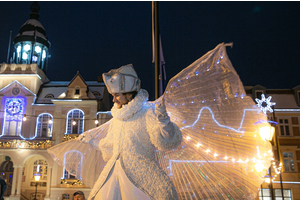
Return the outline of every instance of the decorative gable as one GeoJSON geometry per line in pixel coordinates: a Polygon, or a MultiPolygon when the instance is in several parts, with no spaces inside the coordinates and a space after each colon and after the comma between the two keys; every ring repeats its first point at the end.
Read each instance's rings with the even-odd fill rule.
{"type": "Polygon", "coordinates": [[[68,91],[66,97],[68,99],[89,99],[88,94],[88,86],[81,75],[79,73],[79,71],[78,71],[74,78],[71,80],[68,86],[68,91]]]}
{"type": "Polygon", "coordinates": [[[23,96],[29,97],[30,96],[35,97],[36,95],[31,91],[20,83],[21,82],[15,81],[13,81],[13,82],[6,86],[0,90],[0,96],[12,97],[23,96]]]}
{"type": "Polygon", "coordinates": [[[297,105],[300,106],[300,85],[299,85],[295,87],[294,86],[293,91],[294,95],[297,105]]]}
{"type": "Polygon", "coordinates": [[[253,87],[252,90],[252,96],[254,101],[256,98],[261,99],[261,95],[263,94],[266,95],[266,89],[265,87],[260,85],[257,85],[253,87]]]}

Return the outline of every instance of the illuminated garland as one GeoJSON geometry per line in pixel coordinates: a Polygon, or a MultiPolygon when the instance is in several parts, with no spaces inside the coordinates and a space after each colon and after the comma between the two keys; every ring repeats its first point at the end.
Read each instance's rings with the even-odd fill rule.
{"type": "Polygon", "coordinates": [[[30,148],[35,149],[37,148],[44,149],[48,148],[52,146],[52,141],[48,140],[44,141],[39,141],[35,142],[22,140],[10,140],[12,141],[7,141],[1,142],[0,140],[0,148],[30,148]]]}
{"type": "Polygon", "coordinates": [[[67,141],[75,139],[80,135],[76,136],[73,137],[67,134],[65,136],[64,134],[63,141],[67,141]]]}
{"type": "Polygon", "coordinates": [[[80,180],[79,179],[75,180],[65,179],[61,179],[61,183],[59,184],[73,185],[71,186],[78,185],[83,185],[83,182],[80,180]]]}

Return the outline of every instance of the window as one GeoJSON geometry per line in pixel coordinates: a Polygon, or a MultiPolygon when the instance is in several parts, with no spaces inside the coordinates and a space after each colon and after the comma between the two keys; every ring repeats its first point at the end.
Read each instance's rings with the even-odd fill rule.
{"type": "Polygon", "coordinates": [[[21,135],[21,131],[22,125],[23,114],[25,114],[24,110],[25,104],[25,100],[22,98],[6,98],[5,103],[4,123],[4,127],[3,131],[5,131],[1,134],[12,136],[17,136],[21,135]]]}
{"type": "Polygon", "coordinates": [[[64,167],[64,174],[63,172],[64,178],[65,179],[76,179],[76,176],[69,174],[67,170],[66,171],[64,167]]]}
{"type": "Polygon", "coordinates": [[[287,119],[279,119],[280,135],[283,136],[290,136],[289,124],[289,120],[287,119]]]}
{"type": "Polygon", "coordinates": [[[83,157],[82,153],[76,150],[71,150],[67,152],[66,152],[64,156],[64,166],[67,166],[69,170],[70,170],[73,175],[70,174],[67,170],[63,169],[64,170],[63,173],[64,179],[75,179],[80,178],[81,170],[82,166],[83,157]]]}
{"type": "Polygon", "coordinates": [[[80,95],[80,90],[81,89],[77,88],[75,90],[75,95],[80,95]]]}
{"type": "Polygon", "coordinates": [[[44,97],[47,98],[54,98],[54,95],[52,94],[48,94],[44,97]]]}
{"type": "Polygon", "coordinates": [[[255,98],[261,99],[261,95],[264,94],[263,90],[258,90],[256,91],[255,92],[255,98]]]}
{"type": "Polygon", "coordinates": [[[67,127],[66,134],[79,134],[83,133],[84,126],[83,122],[84,118],[84,114],[81,110],[77,109],[73,110],[71,110],[67,115],[67,127]]]}
{"type": "MultiPolygon", "coordinates": [[[[269,189],[262,189],[259,193],[259,200],[271,200],[271,196],[270,191],[269,189]]],[[[283,189],[283,194],[284,200],[292,200],[291,194],[291,190],[289,189],[283,189]]],[[[276,200],[281,200],[282,198],[282,194],[281,189],[274,189],[275,199],[276,200]]]]}
{"type": "Polygon", "coordinates": [[[41,174],[41,180],[47,180],[47,161],[42,159],[38,159],[40,160],[36,160],[33,165],[33,175],[36,174],[41,174]]]}
{"type": "Polygon", "coordinates": [[[52,133],[53,117],[49,114],[45,113],[38,115],[36,126],[36,136],[39,137],[52,137],[52,133]]]}
{"type": "Polygon", "coordinates": [[[284,168],[285,172],[294,172],[295,170],[294,171],[294,166],[293,153],[291,152],[283,152],[284,168]]]}

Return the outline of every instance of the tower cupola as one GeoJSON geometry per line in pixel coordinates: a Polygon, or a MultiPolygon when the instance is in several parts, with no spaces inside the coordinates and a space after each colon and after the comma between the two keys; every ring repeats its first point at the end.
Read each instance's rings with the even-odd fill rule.
{"type": "Polygon", "coordinates": [[[15,49],[15,64],[31,64],[36,63],[40,69],[46,72],[46,67],[45,67],[48,56],[48,51],[50,44],[46,35],[46,31],[42,25],[38,20],[40,7],[36,1],[30,7],[31,10],[30,19],[25,22],[21,27],[17,36],[15,36],[13,40],[15,49]]]}

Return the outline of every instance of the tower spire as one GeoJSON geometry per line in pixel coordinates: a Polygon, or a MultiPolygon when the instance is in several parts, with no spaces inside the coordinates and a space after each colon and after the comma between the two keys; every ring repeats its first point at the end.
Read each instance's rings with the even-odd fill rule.
{"type": "Polygon", "coordinates": [[[40,7],[37,1],[34,1],[30,7],[30,9],[32,12],[30,15],[30,19],[34,19],[38,20],[39,16],[38,13],[40,9],[40,7]]]}

